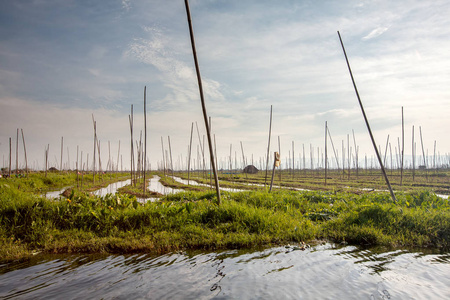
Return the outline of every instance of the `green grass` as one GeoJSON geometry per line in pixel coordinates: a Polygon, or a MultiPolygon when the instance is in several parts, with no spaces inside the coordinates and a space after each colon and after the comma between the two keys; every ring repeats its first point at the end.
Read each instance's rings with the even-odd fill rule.
{"type": "Polygon", "coordinates": [[[397,247],[435,247],[443,249],[450,249],[450,203],[428,191],[418,191],[397,194],[398,203],[394,205],[388,193],[366,193],[360,195],[348,192],[326,191],[277,191],[270,193],[263,191],[252,191],[236,193],[222,193],[222,204],[218,207],[215,192],[187,192],[165,196],[161,201],[139,204],[134,196],[117,194],[103,197],[92,196],[85,192],[73,190],[68,199],[48,200],[32,192],[35,188],[24,188],[28,181],[1,180],[0,185],[0,256],[4,260],[26,257],[37,251],[52,253],[83,252],[129,253],[136,252],[149,252],[160,253],[184,249],[221,249],[263,246],[324,240],[366,245],[383,245],[397,247]]]}

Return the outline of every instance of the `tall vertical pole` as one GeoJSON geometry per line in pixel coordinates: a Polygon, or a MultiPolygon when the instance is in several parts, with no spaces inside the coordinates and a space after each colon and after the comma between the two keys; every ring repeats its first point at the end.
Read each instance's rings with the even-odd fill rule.
{"type": "Polygon", "coordinates": [[[325,185],[327,185],[327,160],[328,162],[327,157],[327,131],[328,133],[327,126],[327,120],[325,123],[325,163],[324,161],[325,165],[325,185]]]}
{"type": "Polygon", "coordinates": [[[143,181],[144,179],[143,190],[144,195],[145,197],[146,189],[146,170],[147,150],[147,127],[146,108],[146,85],[144,88],[144,132],[144,145],[143,172],[143,181]]]}
{"type": "MultiPolygon", "coordinates": [[[[94,161],[93,166],[93,184],[95,184],[95,158],[97,142],[96,131],[96,122],[95,122],[93,114],[92,115],[93,124],[94,130],[94,144],[93,161],[94,161]]],[[[89,168],[87,165],[87,169],[89,168]]]]}
{"type": "Polygon", "coordinates": [[[368,129],[371,140],[377,156],[382,172],[389,190],[392,198],[394,202],[397,202],[396,198],[391,186],[384,167],[373,136],[369,123],[364,110],[363,105],[358,92],[353,76],[347,56],[341,37],[339,31],[337,31],[344,54],[352,81],[357,98],[367,127],[368,129]]]}
{"type": "Polygon", "coordinates": [[[12,142],[10,137],[9,139],[9,166],[8,177],[11,178],[11,170],[12,166],[11,163],[12,159],[12,155],[11,151],[12,149],[11,144],[12,142]]]}
{"type": "Polygon", "coordinates": [[[196,51],[193,29],[190,12],[188,0],[185,0],[185,4],[190,34],[191,43],[193,54],[197,77],[202,108],[205,125],[207,133],[208,142],[210,154],[211,162],[214,174],[215,184],[217,197],[218,205],[220,205],[221,201],[219,184],[214,157],[211,134],[209,127],[208,120],[208,116],[206,111],[206,107],[203,94],[203,90],[202,83],[196,51]]]}
{"type": "Polygon", "coordinates": [[[400,186],[402,186],[403,177],[404,159],[404,118],[403,105],[401,110],[402,114],[402,140],[401,157],[401,171],[400,186]]]}
{"type": "Polygon", "coordinates": [[[412,127],[412,170],[413,168],[412,173],[413,182],[415,179],[415,150],[414,133],[414,124],[412,127]]]}
{"type": "Polygon", "coordinates": [[[18,161],[18,145],[19,133],[19,129],[17,129],[16,145],[16,174],[20,173],[19,172],[18,161]]]}
{"type": "Polygon", "coordinates": [[[60,168],[60,173],[63,169],[63,137],[61,137],[61,153],[60,168]]]}

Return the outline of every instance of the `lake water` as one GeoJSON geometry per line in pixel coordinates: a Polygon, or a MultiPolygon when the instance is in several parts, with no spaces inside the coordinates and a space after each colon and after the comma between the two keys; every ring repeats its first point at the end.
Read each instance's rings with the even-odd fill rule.
{"type": "MultiPolygon", "coordinates": [[[[148,190],[159,193],[164,195],[169,194],[175,193],[183,191],[179,189],[172,189],[174,188],[164,186],[160,181],[160,176],[155,175],[150,179],[148,181],[148,190]]],[[[118,189],[131,183],[131,179],[127,179],[129,180],[120,181],[109,184],[107,187],[101,188],[91,193],[98,196],[105,196],[108,194],[115,194],[118,189]]],[[[59,198],[64,191],[69,187],[64,187],[62,190],[52,191],[45,193],[45,197],[52,199],[59,198]]],[[[146,201],[152,198],[137,198],[141,201],[146,201]]]]}
{"type": "Polygon", "coordinates": [[[290,247],[279,247],[255,250],[234,250],[219,252],[198,252],[174,253],[158,256],[146,254],[132,255],[110,255],[106,256],[92,255],[37,255],[30,260],[0,265],[0,298],[5,299],[222,299],[450,299],[450,253],[437,253],[408,250],[390,250],[383,248],[366,249],[353,246],[339,246],[332,244],[325,244],[300,251],[290,247]]]}

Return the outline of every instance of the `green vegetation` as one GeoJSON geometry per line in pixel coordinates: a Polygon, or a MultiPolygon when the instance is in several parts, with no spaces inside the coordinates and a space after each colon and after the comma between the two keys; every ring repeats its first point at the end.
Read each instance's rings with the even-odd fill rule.
{"type": "MultiPolygon", "coordinates": [[[[279,189],[279,187],[288,188],[316,190],[339,191],[363,189],[387,190],[386,183],[379,169],[363,169],[339,170],[334,169],[328,170],[327,177],[327,183],[325,186],[325,174],[323,169],[318,170],[276,170],[274,178],[274,189],[279,189]]],[[[417,191],[426,190],[441,194],[450,195],[450,169],[415,170],[405,169],[401,180],[401,170],[387,170],[391,185],[395,191],[409,192],[415,190],[417,191]]],[[[225,187],[244,189],[262,189],[256,185],[270,185],[271,172],[268,172],[268,179],[265,178],[265,172],[261,171],[256,174],[245,174],[238,172],[231,174],[219,172],[220,186],[225,187]]],[[[190,173],[190,179],[199,182],[209,184],[214,184],[207,172],[196,172],[190,173]]],[[[175,175],[187,180],[187,172],[176,172],[175,175]]]]}
{"type": "Polygon", "coordinates": [[[86,191],[93,191],[103,187],[105,187],[111,183],[126,179],[130,177],[130,173],[119,173],[97,174],[95,177],[95,185],[94,182],[92,173],[84,174],[83,176],[79,175],[77,180],[77,176],[76,172],[48,172],[46,177],[43,172],[32,172],[23,177],[13,177],[6,179],[2,179],[0,183],[21,191],[38,194],[67,187],[71,187],[86,191]]]}
{"type": "Polygon", "coordinates": [[[222,205],[217,206],[215,192],[186,192],[163,197],[160,201],[139,203],[133,195],[110,195],[99,197],[74,189],[67,199],[49,200],[33,193],[33,188],[27,189],[24,180],[20,184],[10,179],[0,181],[0,258],[7,260],[24,257],[40,251],[50,253],[83,252],[100,252],[117,253],[150,252],[159,253],[187,249],[220,249],[262,246],[325,240],[366,245],[437,247],[443,249],[450,249],[450,203],[428,191],[418,191],[397,194],[398,204],[393,203],[388,193],[358,193],[331,191],[277,191],[270,193],[263,191],[252,191],[236,193],[223,193],[222,205]]]}

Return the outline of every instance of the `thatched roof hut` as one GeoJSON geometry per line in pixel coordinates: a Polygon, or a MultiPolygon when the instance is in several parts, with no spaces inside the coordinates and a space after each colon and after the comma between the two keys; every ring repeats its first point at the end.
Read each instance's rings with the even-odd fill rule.
{"type": "Polygon", "coordinates": [[[247,166],[243,169],[243,173],[254,174],[258,173],[259,170],[253,165],[249,165],[247,166]]]}

